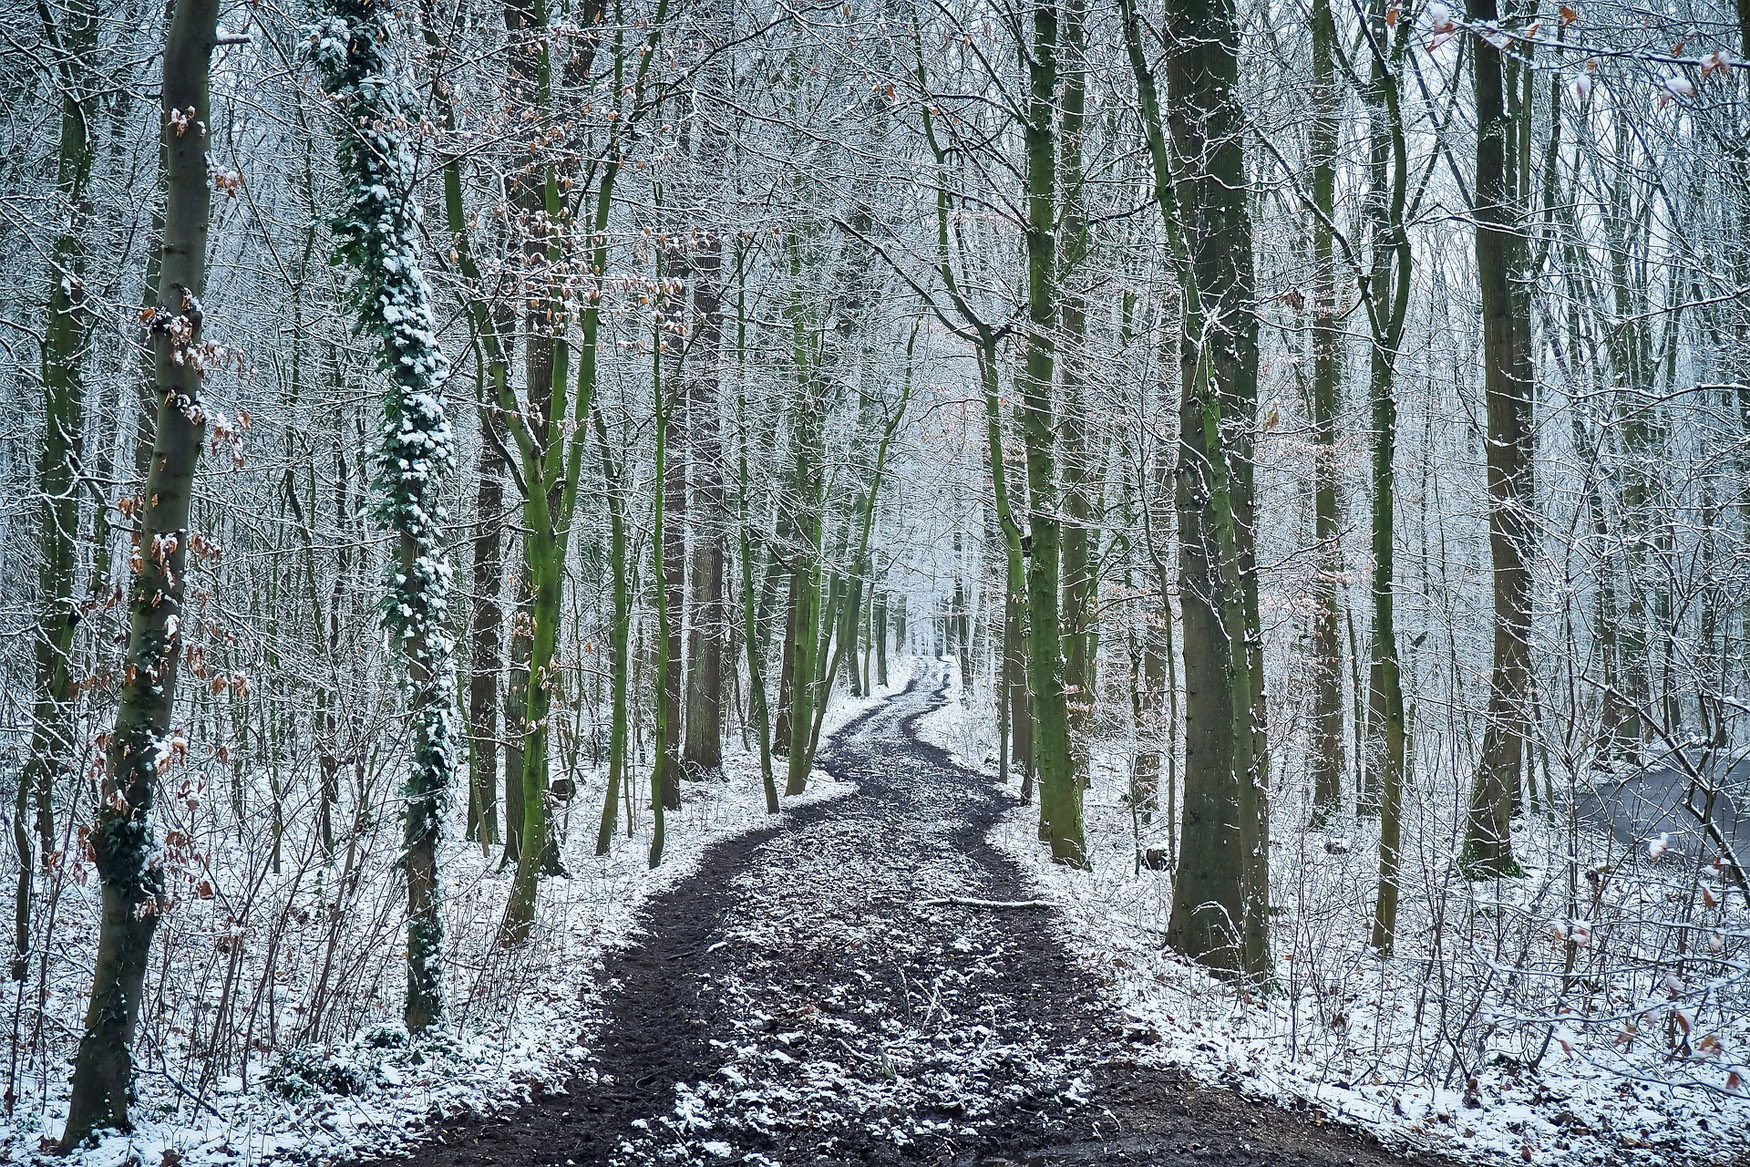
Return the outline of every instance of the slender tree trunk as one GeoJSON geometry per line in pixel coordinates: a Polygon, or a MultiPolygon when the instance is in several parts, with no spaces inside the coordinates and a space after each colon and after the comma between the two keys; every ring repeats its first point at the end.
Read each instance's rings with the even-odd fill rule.
{"type": "MultiPolygon", "coordinates": [[[[1520,871],[1512,852],[1509,822],[1514,796],[1520,785],[1529,672],[1530,602],[1529,554],[1533,440],[1530,396],[1533,371],[1529,331],[1528,248],[1509,160],[1516,157],[1519,128],[1507,109],[1503,54],[1484,37],[1474,37],[1471,43],[1478,126],[1475,177],[1476,254],[1482,311],[1487,431],[1486,449],[1494,607],[1494,636],[1488,718],[1460,855],[1460,868],[1473,877],[1510,876],[1520,871]]],[[[1489,24],[1500,17],[1495,0],[1471,0],[1471,18],[1489,24]]]]}
{"type": "MultiPolygon", "coordinates": [[[[749,715],[755,726],[767,813],[774,814],[780,809],[772,761],[773,743],[765,675],[766,639],[761,624],[760,601],[755,591],[749,501],[749,480],[747,446],[745,434],[747,408],[744,376],[738,379],[737,415],[744,434],[738,453],[738,504],[740,512],[740,557],[743,609],[744,639],[749,679],[749,715]]],[[[774,565],[777,558],[775,551],[767,554],[774,565]]]]}
{"type": "Polygon", "coordinates": [[[888,592],[881,586],[872,597],[871,634],[876,660],[876,684],[881,687],[888,686],[888,592]]]}
{"type": "Polygon", "coordinates": [[[63,1149],[71,1149],[100,1127],[128,1128],[133,1065],[132,1048],[150,946],[164,894],[164,873],[148,860],[155,844],[151,812],[157,774],[182,760],[184,740],[170,731],[180,653],[193,481],[207,426],[201,399],[202,310],[211,188],[206,164],[210,117],[209,65],[217,37],[218,0],[181,0],[172,13],[165,46],[160,113],[161,168],[166,204],[160,268],[152,309],[155,393],[158,414],[136,546],[139,558],[130,604],[131,615],[119,709],[106,752],[106,772],[90,842],[100,880],[102,905],[91,997],[74,1064],[63,1149]]]}
{"type": "Polygon", "coordinates": [[[799,515],[800,538],[795,544],[791,566],[792,611],[791,648],[792,673],[788,708],[789,752],[785,795],[804,793],[812,761],[809,745],[812,733],[819,649],[821,524],[823,504],[819,445],[821,441],[819,411],[815,388],[810,384],[803,386],[803,401],[799,406],[796,475],[792,493],[799,515]]]}
{"type": "Polygon", "coordinates": [[[529,616],[532,606],[533,587],[524,552],[518,567],[510,640],[506,699],[503,712],[504,732],[504,785],[505,819],[502,864],[515,866],[520,860],[525,822],[524,771],[527,742],[526,716],[529,686],[529,665],[532,649],[532,622],[529,616]]]}
{"type": "Polygon", "coordinates": [[[78,474],[85,424],[85,389],[82,365],[90,335],[91,315],[85,300],[86,239],[92,209],[88,187],[92,163],[92,121],[98,111],[88,71],[96,45],[97,23],[89,0],[67,0],[57,39],[55,69],[62,92],[56,186],[58,227],[50,245],[49,296],[41,349],[44,427],[37,468],[37,543],[41,559],[38,569],[34,647],[34,702],[29,750],[18,783],[12,828],[18,857],[12,978],[21,981],[26,978],[35,869],[55,849],[54,796],[66,787],[73,730],[73,652],[75,633],[82,616],[74,594],[81,510],[78,474]]]}
{"type": "Polygon", "coordinates": [[[610,527],[610,553],[613,587],[613,613],[611,629],[611,708],[608,782],[597,835],[596,855],[608,855],[616,825],[617,801],[626,782],[629,729],[630,643],[633,593],[627,564],[628,542],[623,477],[610,448],[607,431],[598,411],[592,411],[591,419],[598,442],[610,527]]]}
{"type": "MultiPolygon", "coordinates": [[[[471,786],[474,811],[473,838],[486,847],[500,842],[498,815],[499,747],[499,689],[502,670],[502,611],[504,472],[503,459],[491,441],[483,446],[475,503],[475,531],[472,547],[473,600],[468,695],[468,719],[472,753],[471,786]]],[[[500,424],[498,444],[506,440],[500,424]]],[[[495,370],[492,377],[502,376],[502,370],[495,370]]],[[[489,408],[488,417],[496,418],[496,413],[489,408]]]]}
{"type": "Polygon", "coordinates": [[[1382,955],[1392,949],[1396,921],[1403,788],[1406,777],[1406,723],[1395,624],[1395,441],[1397,421],[1395,371],[1410,296],[1413,255],[1405,225],[1408,157],[1393,61],[1401,61],[1409,26],[1401,26],[1394,46],[1384,0],[1371,0],[1367,17],[1370,57],[1367,103],[1371,112],[1367,216],[1373,257],[1369,281],[1374,337],[1370,359],[1369,389],[1373,426],[1373,492],[1372,497],[1373,607],[1368,728],[1374,739],[1366,744],[1369,790],[1377,793],[1380,818],[1379,875],[1371,944],[1382,955]]]}
{"type": "Polygon", "coordinates": [[[666,549],[670,537],[665,529],[667,504],[670,499],[668,468],[668,439],[672,432],[670,412],[663,399],[662,353],[658,347],[653,354],[652,373],[655,442],[654,485],[652,492],[652,542],[653,590],[657,620],[653,699],[655,718],[653,752],[655,761],[649,783],[654,825],[647,860],[652,869],[660,864],[665,845],[665,815],[672,789],[678,806],[678,785],[672,769],[678,766],[678,754],[671,748],[676,738],[668,717],[678,711],[678,685],[671,684],[671,674],[679,670],[679,662],[670,659],[671,649],[679,642],[672,626],[671,605],[675,599],[666,570],[671,560],[666,549]]]}
{"type": "Polygon", "coordinates": [[[1312,11],[1312,121],[1310,133],[1313,202],[1312,391],[1312,423],[1315,448],[1314,535],[1319,554],[1310,661],[1313,825],[1322,825],[1342,809],[1344,761],[1342,659],[1338,628],[1338,589],[1341,567],[1336,449],[1336,420],[1340,405],[1341,348],[1333,250],[1334,234],[1338,94],[1333,57],[1336,33],[1329,0],[1314,0],[1312,11]]]}
{"type": "MultiPolygon", "coordinates": [[[[790,753],[792,693],[796,664],[797,625],[800,600],[797,578],[793,572],[785,572],[788,581],[784,631],[780,651],[777,715],[775,720],[773,747],[774,753],[788,758],[790,753]]],[[[778,562],[774,548],[774,565],[778,562]]]]}
{"type": "Polygon", "coordinates": [[[722,284],[722,241],[714,238],[693,256],[693,308],[695,323],[686,363],[693,501],[690,507],[694,529],[691,580],[691,617],[688,630],[688,682],[683,767],[688,776],[710,775],[721,771],[726,641],[729,623],[725,594],[725,499],[718,403],[721,382],[722,284]]]}
{"type": "Polygon", "coordinates": [[[681,804],[680,791],[683,706],[687,668],[696,666],[696,661],[685,661],[682,652],[682,627],[686,605],[687,462],[691,454],[690,420],[684,402],[678,399],[673,407],[659,410],[668,428],[663,440],[662,476],[656,489],[663,494],[662,516],[666,526],[656,577],[660,589],[659,624],[663,643],[659,646],[658,661],[663,685],[662,705],[658,719],[658,741],[665,756],[660,767],[660,797],[665,809],[678,809],[681,804]]]}

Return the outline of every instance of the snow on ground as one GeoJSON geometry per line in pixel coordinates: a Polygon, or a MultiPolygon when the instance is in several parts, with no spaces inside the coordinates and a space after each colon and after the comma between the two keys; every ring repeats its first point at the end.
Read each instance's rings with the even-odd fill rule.
{"type": "MultiPolygon", "coordinates": [[[[499,855],[462,841],[459,816],[444,847],[448,972],[452,1033],[441,1040],[412,1042],[399,1026],[401,927],[395,880],[378,889],[382,909],[368,935],[349,937],[336,978],[347,983],[329,995],[349,1009],[347,1040],[288,1044],[227,1076],[201,1082],[194,1075],[195,1024],[174,1023],[149,1035],[131,1136],[114,1135],[61,1161],[83,1167],[188,1167],[341,1160],[403,1148],[430,1119],[498,1109],[525,1099],[534,1084],[557,1089],[587,1060],[590,1030],[606,987],[596,979],[606,953],[639,937],[639,908],[650,896],[694,873],[707,846],[767,823],[757,758],[735,740],[721,780],[685,783],[681,811],[668,813],[664,861],[654,872],[647,865],[649,810],[641,805],[630,837],[623,820],[609,856],[593,854],[604,777],[585,773],[577,797],[559,811],[566,878],[542,880],[536,932],[524,950],[507,954],[494,943],[513,871],[500,868],[499,855]]],[[[64,1122],[72,1047],[90,973],[78,942],[46,1006],[54,1059],[17,1083],[18,1103],[0,1130],[0,1162],[45,1161],[64,1122]]],[[[283,891],[288,926],[285,951],[298,950],[299,966],[281,971],[271,951],[254,966],[239,960],[245,977],[277,976],[283,987],[263,995],[270,1003],[231,1024],[294,1031],[311,999],[309,983],[328,974],[302,965],[323,948],[293,944],[291,923],[307,923],[313,909],[294,886],[283,891]]],[[[910,682],[911,660],[891,661],[889,684],[863,699],[837,694],[822,727],[823,739],[910,682]]],[[[94,926],[95,880],[79,888],[60,925],[70,934],[94,926]]],[[[816,770],[806,794],[784,800],[785,813],[856,789],[816,770]]],[[[174,973],[148,986],[148,996],[212,993],[216,986],[174,973]]],[[[165,951],[170,928],[161,928],[153,964],[178,968],[182,953],[165,951]]],[[[232,938],[233,947],[258,946],[254,928],[232,938]]],[[[305,867],[288,861],[277,879],[296,880],[305,867]]],[[[177,910],[198,913],[214,900],[192,900],[177,910]]],[[[266,899],[276,893],[269,876],[255,892],[266,899]]],[[[222,855],[204,861],[217,874],[227,867],[222,855]]]]}
{"type": "MultiPolygon", "coordinates": [[[[1630,1160],[1724,1162],[1750,1156],[1750,1102],[1741,1091],[1750,1074],[1750,1011],[1741,949],[1750,941],[1750,916],[1731,887],[1695,871],[1651,864],[1645,846],[1626,852],[1606,838],[1583,832],[1577,873],[1581,909],[1570,922],[1563,904],[1567,864],[1556,861],[1567,833],[1538,822],[1515,840],[1528,877],[1495,885],[1448,879],[1450,823],[1430,808],[1418,824],[1407,823],[1398,956],[1382,962],[1366,947],[1377,869],[1377,823],[1363,819],[1303,832],[1307,809],[1288,792],[1278,794],[1272,838],[1273,935],[1280,984],[1262,995],[1223,982],[1164,947],[1171,897],[1170,873],[1137,867],[1137,851],[1166,843],[1164,815],[1145,827],[1131,818],[1122,756],[1097,758],[1085,807],[1092,871],[1056,867],[1036,838],[1036,807],[1016,805],[991,837],[1030,874],[1041,895],[1063,904],[1056,916],[1059,936],[1126,1014],[1138,1057],[1292,1107],[1313,1107],[1386,1138],[1470,1158],[1578,1165],[1630,1160]],[[1722,943],[1727,951],[1691,962],[1688,978],[1675,984],[1667,978],[1672,937],[1683,932],[1693,952],[1722,943]],[[1564,928],[1582,938],[1571,986],[1559,1007],[1564,928]],[[1669,924],[1688,900],[1696,912],[1687,928],[1669,924]],[[1671,1037],[1691,1029],[1687,1053],[1673,1053],[1671,1037]]],[[[946,705],[921,721],[922,736],[967,762],[995,771],[988,693],[969,711],[956,676],[946,705]]]]}
{"type": "Polygon", "coordinates": [[[922,897],[1006,895],[989,870],[1002,862],[974,846],[997,811],[992,792],[965,784],[956,773],[919,756],[897,724],[923,697],[913,695],[847,737],[860,790],[802,831],[763,844],[759,860],[725,878],[735,897],[710,935],[719,938],[678,976],[703,987],[710,1052],[691,1068],[699,1078],[677,1083],[671,1112],[636,1121],[610,1161],[628,1167],[660,1163],[859,1161],[875,1147],[937,1155],[956,1141],[980,1139],[1014,1121],[1016,1110],[1053,1112],[1090,1094],[1087,1051],[1061,1040],[1063,1017],[1040,1015],[1064,988],[1038,967],[1037,948],[1019,942],[1012,919],[922,897]]]}

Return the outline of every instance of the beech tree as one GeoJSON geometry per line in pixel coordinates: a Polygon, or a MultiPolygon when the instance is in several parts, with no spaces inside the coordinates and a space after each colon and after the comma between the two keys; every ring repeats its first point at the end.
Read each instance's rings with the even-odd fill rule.
{"type": "Polygon", "coordinates": [[[1603,1030],[1627,1009],[1735,1009],[1737,888],[1724,807],[1742,805],[1750,603],[1750,248],[1745,4],[1543,5],[1035,0],[769,8],[656,0],[339,0],[325,9],[54,0],[0,10],[0,83],[13,132],[0,163],[0,380],[19,407],[0,419],[0,577],[15,600],[0,648],[13,907],[8,1073],[21,1123],[69,1103],[69,1145],[134,1118],[199,1112],[380,1047],[442,1062],[570,975],[568,938],[655,887],[647,867],[814,790],[842,712],[943,683],[956,755],[1014,805],[999,840],[1053,882],[1131,897],[1141,933],[1261,1019],[1287,1008],[1297,1057],[1354,1057],[1363,1020],[1407,1018],[1416,1042],[1377,1048],[1420,1088],[1514,1064],[1531,1080],[1562,1032],[1640,1075],[1725,1089],[1723,1073],[1674,1018],[1618,1047],[1603,1030]],[[1368,1000],[1338,1028],[1323,994],[1332,982],[1368,1000]],[[62,1024],[90,975],[84,1027],[62,1024]]]}
{"type": "Polygon", "coordinates": [[[206,156],[212,128],[208,70],[218,39],[218,0],[178,0],[164,42],[160,130],[160,177],[165,201],[153,303],[145,310],[152,337],[154,390],[158,408],[151,455],[133,548],[130,618],[119,707],[106,747],[104,782],[89,841],[102,887],[103,907],[90,998],[73,1068],[71,1098],[60,1146],[71,1150],[99,1127],[128,1128],[134,1062],[132,1049],[152,940],[165,894],[162,871],[151,861],[155,846],[152,813],[159,773],[186,754],[187,738],[172,731],[182,638],[194,620],[184,606],[195,539],[188,520],[198,460],[210,426],[228,429],[234,422],[208,416],[201,391],[208,373],[223,366],[223,351],[205,338],[204,308],[211,192],[206,156]]]}

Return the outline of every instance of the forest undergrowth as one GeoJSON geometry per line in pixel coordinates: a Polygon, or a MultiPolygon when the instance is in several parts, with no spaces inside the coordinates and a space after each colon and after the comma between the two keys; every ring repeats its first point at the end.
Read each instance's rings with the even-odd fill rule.
{"type": "MultiPolygon", "coordinates": [[[[1041,897],[1056,901],[1052,929],[1122,1012],[1140,1062],[1172,1067],[1293,1109],[1312,1109],[1394,1141],[1460,1157],[1531,1162],[1737,1162],[1750,1152],[1750,1098],[1720,1089],[1720,1049],[1741,1049],[1750,1038],[1750,986],[1724,961],[1700,984],[1674,985],[1656,968],[1672,927],[1660,924],[1693,878],[1692,863],[1617,842],[1597,826],[1579,830],[1579,866],[1611,875],[1581,923],[1562,912],[1567,825],[1532,815],[1519,822],[1513,841],[1526,871],[1522,879],[1472,883],[1455,876],[1451,845],[1456,790],[1429,782],[1406,814],[1400,949],[1384,960],[1368,947],[1378,819],[1350,817],[1307,831],[1307,786],[1289,783],[1273,806],[1271,899],[1278,977],[1264,989],[1223,980],[1165,945],[1172,895],[1171,872],[1146,866],[1170,846],[1167,821],[1142,822],[1129,803],[1129,757],[1112,744],[1098,751],[1083,802],[1091,861],[1086,871],[1051,863],[1037,842],[1037,808],[1019,801],[1019,774],[1008,785],[1018,800],[991,840],[1028,872],[1041,897]],[[1585,930],[1585,962],[1564,976],[1564,927],[1585,930]],[[1693,1035],[1688,1058],[1672,1052],[1672,1032],[1693,1035]]],[[[947,705],[923,721],[923,735],[982,773],[995,771],[988,691],[968,694],[955,675],[947,705]]],[[[1750,928],[1750,913],[1735,889],[1721,888],[1710,926],[1733,935],[1750,928]]]]}
{"type": "MultiPolygon", "coordinates": [[[[670,843],[661,868],[647,866],[648,807],[605,857],[596,857],[593,813],[605,788],[605,774],[583,767],[571,816],[560,814],[563,877],[542,880],[540,933],[520,949],[499,947],[498,928],[513,876],[497,856],[463,840],[457,807],[441,853],[447,880],[446,959],[454,973],[449,1029],[412,1040],[397,1020],[404,979],[393,816],[377,805],[361,809],[369,825],[343,869],[318,853],[283,857],[276,873],[267,853],[224,847],[220,841],[240,837],[226,803],[185,802],[177,819],[187,833],[192,886],[160,924],[163,945],[146,990],[150,1009],[141,1018],[136,1131],[110,1134],[67,1159],[50,1156],[67,1107],[67,1067],[77,1032],[54,1022],[79,1000],[95,942],[96,886],[73,865],[61,897],[41,1036],[18,1032],[13,1047],[14,1118],[0,1127],[0,1159],[143,1167],[342,1161],[402,1149],[432,1121],[500,1110],[527,1098],[531,1087],[564,1083],[585,1055],[605,987],[597,977],[605,954],[638,938],[642,903],[688,877],[713,843],[774,822],[765,812],[757,756],[731,750],[720,779],[686,783],[682,808],[669,814],[670,843]],[[247,900],[201,894],[199,879],[216,888],[247,888],[247,900]]],[[[818,773],[805,794],[784,800],[785,812],[845,795],[851,786],[818,773]]],[[[822,731],[828,735],[879,700],[838,695],[822,731]]],[[[904,688],[911,670],[902,657],[882,693],[904,688]]]]}

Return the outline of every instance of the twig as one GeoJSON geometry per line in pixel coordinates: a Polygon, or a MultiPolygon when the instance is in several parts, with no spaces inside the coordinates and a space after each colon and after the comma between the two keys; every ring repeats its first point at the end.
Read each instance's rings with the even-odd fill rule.
{"type": "Polygon", "coordinates": [[[919,906],[956,906],[995,909],[1018,909],[1055,908],[1063,906],[1059,901],[1047,900],[997,901],[958,897],[945,897],[918,901],[919,906]]]}

